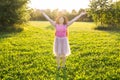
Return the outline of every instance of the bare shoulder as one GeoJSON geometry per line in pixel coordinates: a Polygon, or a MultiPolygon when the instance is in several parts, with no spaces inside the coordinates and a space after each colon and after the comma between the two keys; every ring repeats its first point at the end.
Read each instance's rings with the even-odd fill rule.
{"type": "Polygon", "coordinates": [[[70,26],[70,22],[69,21],[66,25],[66,27],[69,27],[70,26]]]}

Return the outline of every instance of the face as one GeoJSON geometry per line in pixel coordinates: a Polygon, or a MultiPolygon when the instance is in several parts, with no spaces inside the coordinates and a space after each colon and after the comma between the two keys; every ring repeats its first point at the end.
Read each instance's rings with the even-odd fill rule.
{"type": "Polygon", "coordinates": [[[64,18],[62,17],[59,18],[59,23],[62,24],[64,23],[64,18]]]}

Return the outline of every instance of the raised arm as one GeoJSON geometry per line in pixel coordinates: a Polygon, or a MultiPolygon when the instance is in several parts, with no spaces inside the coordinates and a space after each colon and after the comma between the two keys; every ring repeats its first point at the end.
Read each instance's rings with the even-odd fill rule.
{"type": "Polygon", "coordinates": [[[87,13],[85,12],[83,12],[77,16],[70,21],[68,22],[67,26],[69,26],[74,22],[87,13]]]}
{"type": "Polygon", "coordinates": [[[41,12],[46,19],[54,26],[55,26],[55,21],[53,21],[42,9],[41,12]]]}

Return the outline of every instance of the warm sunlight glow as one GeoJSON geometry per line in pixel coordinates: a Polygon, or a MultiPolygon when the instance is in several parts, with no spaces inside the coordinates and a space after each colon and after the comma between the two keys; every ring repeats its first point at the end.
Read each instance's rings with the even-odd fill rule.
{"type": "Polygon", "coordinates": [[[71,9],[79,10],[81,8],[88,8],[89,2],[89,0],[31,0],[31,3],[29,5],[30,7],[40,9],[57,9],[57,8],[61,10],[65,9],[69,11],[73,10],[71,9]]]}

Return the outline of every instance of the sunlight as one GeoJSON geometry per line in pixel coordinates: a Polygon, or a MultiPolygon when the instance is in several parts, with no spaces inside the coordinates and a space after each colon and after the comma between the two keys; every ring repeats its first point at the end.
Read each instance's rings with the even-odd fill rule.
{"type": "Polygon", "coordinates": [[[76,0],[31,0],[31,3],[29,5],[30,7],[40,9],[51,9],[51,10],[59,8],[57,9],[61,10],[66,9],[66,10],[71,11],[72,9],[79,10],[81,8],[88,8],[89,6],[88,7],[89,3],[89,0],[82,0],[84,1],[76,0]]]}

